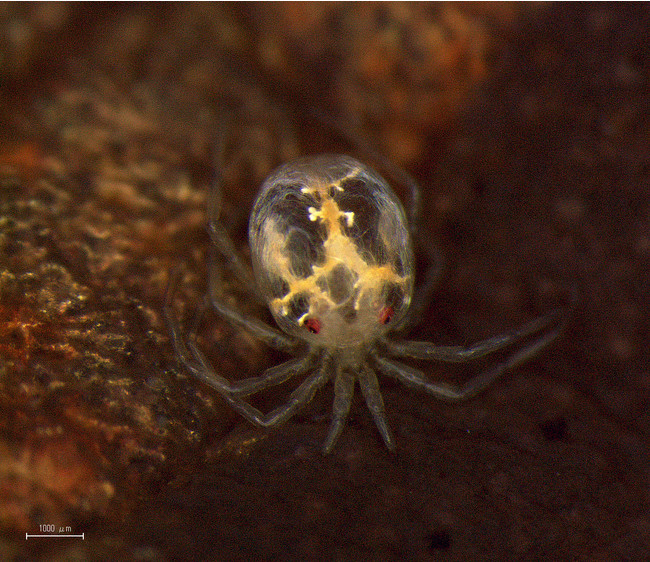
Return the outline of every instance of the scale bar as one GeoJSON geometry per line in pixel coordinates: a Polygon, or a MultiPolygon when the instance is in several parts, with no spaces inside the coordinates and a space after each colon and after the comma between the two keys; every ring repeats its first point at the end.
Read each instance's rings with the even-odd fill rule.
{"type": "Polygon", "coordinates": [[[85,541],[85,533],[74,535],[76,534],[30,534],[26,533],[26,540],[29,538],[44,538],[48,537],[63,538],[80,538],[85,541]]]}

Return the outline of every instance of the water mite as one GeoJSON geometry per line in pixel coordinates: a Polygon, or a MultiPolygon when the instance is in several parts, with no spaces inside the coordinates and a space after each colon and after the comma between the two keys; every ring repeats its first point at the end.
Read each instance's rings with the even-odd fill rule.
{"type": "MultiPolygon", "coordinates": [[[[332,420],[322,450],[330,453],[343,429],[357,382],[386,446],[393,451],[395,443],[387,422],[376,373],[391,377],[410,387],[447,401],[460,401],[476,395],[508,369],[530,358],[557,336],[568,313],[560,308],[507,334],[493,337],[466,348],[400,339],[394,336],[417,322],[426,306],[437,275],[435,263],[419,285],[414,287],[414,242],[419,195],[417,185],[413,181],[410,218],[386,181],[373,169],[345,155],[322,155],[300,158],[277,169],[263,183],[250,216],[249,229],[252,269],[241,257],[218,219],[221,200],[220,182],[216,182],[210,198],[208,229],[215,251],[231,266],[254,297],[266,304],[282,332],[256,318],[244,315],[222,298],[213,274],[202,310],[209,305],[231,324],[249,331],[270,346],[295,357],[279,365],[268,368],[261,376],[233,382],[218,374],[196,344],[194,333],[185,339],[170,307],[176,282],[173,275],[167,295],[165,309],[172,340],[181,363],[197,377],[215,389],[231,407],[253,423],[264,427],[279,426],[312,400],[316,392],[330,380],[334,385],[332,420]],[[399,361],[399,357],[457,363],[467,362],[504,348],[524,338],[532,341],[460,387],[430,381],[423,371],[399,361]],[[285,403],[265,415],[243,398],[300,375],[307,375],[285,403]]],[[[431,247],[421,241],[421,248],[431,247]]]]}

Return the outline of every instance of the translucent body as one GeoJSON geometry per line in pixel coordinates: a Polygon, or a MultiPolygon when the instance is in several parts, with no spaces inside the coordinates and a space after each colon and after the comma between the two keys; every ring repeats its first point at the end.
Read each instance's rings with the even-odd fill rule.
{"type": "MultiPolygon", "coordinates": [[[[209,205],[209,232],[215,248],[257,300],[266,303],[283,333],[260,321],[242,314],[221,298],[216,276],[211,275],[208,293],[194,323],[196,329],[204,309],[208,305],[229,322],[249,331],[272,347],[292,355],[296,358],[269,368],[258,377],[232,382],[216,372],[194,341],[193,332],[186,341],[170,309],[175,279],[171,280],[164,310],[178,358],[194,375],[217,390],[228,404],[250,421],[263,427],[280,426],[309,402],[320,387],[332,380],[335,387],[331,424],[323,448],[326,453],[332,450],[344,426],[357,382],[387,448],[396,446],[387,423],[376,372],[395,378],[407,386],[448,401],[460,401],[477,394],[507,370],[532,357],[558,335],[569,313],[558,309],[507,334],[497,336],[468,347],[440,346],[426,342],[393,339],[395,330],[409,327],[423,315],[438,274],[437,253],[422,239],[419,246],[426,254],[431,267],[414,289],[413,225],[409,225],[402,205],[384,179],[368,167],[345,155],[325,155],[303,158],[276,169],[263,184],[252,211],[249,226],[253,272],[238,253],[218,219],[219,185],[215,185],[209,205]],[[430,381],[424,372],[394,359],[400,357],[448,362],[469,362],[526,338],[525,346],[460,387],[430,381]],[[285,403],[265,415],[243,398],[299,375],[307,375],[285,403]]],[[[418,219],[419,188],[403,171],[396,172],[411,189],[411,219],[418,219]]]]}
{"type": "Polygon", "coordinates": [[[254,205],[249,224],[249,237],[255,277],[260,291],[279,326],[286,332],[308,340],[314,344],[331,348],[345,348],[367,344],[388,329],[388,322],[399,323],[407,312],[413,292],[413,249],[402,205],[383,178],[354,159],[344,156],[324,155],[298,160],[275,171],[264,183],[254,205]]]}

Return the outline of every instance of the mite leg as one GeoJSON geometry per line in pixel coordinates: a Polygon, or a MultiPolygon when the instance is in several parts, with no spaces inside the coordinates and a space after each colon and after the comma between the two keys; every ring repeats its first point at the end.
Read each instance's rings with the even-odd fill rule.
{"type": "Polygon", "coordinates": [[[359,374],[359,384],[367,405],[372,415],[376,425],[387,447],[391,451],[395,449],[395,444],[390,430],[387,424],[385,413],[384,404],[375,372],[365,364],[359,374]]]}

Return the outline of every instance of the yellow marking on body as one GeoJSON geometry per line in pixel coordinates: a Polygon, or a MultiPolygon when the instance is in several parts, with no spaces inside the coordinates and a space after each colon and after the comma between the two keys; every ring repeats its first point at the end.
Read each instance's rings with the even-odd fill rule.
{"type": "Polygon", "coordinates": [[[354,212],[342,211],[337,202],[330,194],[333,187],[338,192],[344,191],[340,184],[347,179],[358,174],[358,170],[354,170],[343,178],[330,184],[319,182],[301,188],[301,192],[315,195],[320,204],[320,208],[313,206],[307,208],[308,218],[314,222],[318,221],[325,226],[326,236],[323,245],[325,252],[325,262],[321,265],[312,265],[312,275],[305,278],[295,276],[290,269],[290,260],[285,248],[286,236],[278,230],[276,221],[269,219],[264,226],[265,244],[264,260],[266,268],[283,279],[288,284],[289,289],[286,295],[272,300],[269,304],[275,313],[285,316],[289,313],[288,305],[293,297],[299,295],[304,295],[310,309],[297,320],[300,326],[311,315],[325,312],[337,306],[328,292],[318,285],[318,281],[328,274],[338,265],[343,264],[356,275],[357,279],[353,287],[358,290],[353,307],[358,310],[363,298],[380,292],[386,283],[405,284],[409,278],[400,276],[391,264],[372,265],[363,259],[354,240],[344,233],[341,223],[342,218],[349,229],[354,223],[354,212]]]}

